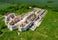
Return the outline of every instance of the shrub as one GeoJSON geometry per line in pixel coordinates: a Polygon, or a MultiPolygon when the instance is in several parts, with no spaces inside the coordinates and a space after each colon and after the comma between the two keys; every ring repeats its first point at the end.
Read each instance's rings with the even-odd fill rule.
{"type": "Polygon", "coordinates": [[[0,29],[0,35],[3,33],[0,29]]]}

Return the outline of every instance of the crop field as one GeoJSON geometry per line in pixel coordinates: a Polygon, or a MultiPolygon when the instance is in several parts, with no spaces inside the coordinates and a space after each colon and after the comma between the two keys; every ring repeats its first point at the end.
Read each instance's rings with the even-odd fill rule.
{"type": "MultiPolygon", "coordinates": [[[[41,24],[35,31],[28,30],[24,32],[20,32],[20,35],[18,35],[18,30],[11,31],[7,28],[7,26],[5,25],[5,23],[4,23],[4,17],[2,17],[0,18],[0,40],[58,40],[58,11],[56,11],[48,8],[46,10],[49,12],[46,14],[46,16],[44,17],[44,19],[41,24]]],[[[32,9],[27,9],[25,5],[23,7],[20,5],[21,7],[19,7],[20,9],[19,9],[18,10],[16,9],[16,10],[14,10],[14,8],[16,8],[17,6],[13,8],[13,10],[11,10],[12,8],[8,8],[8,9],[6,9],[8,6],[11,6],[11,4],[2,4],[2,3],[0,3],[1,5],[0,5],[0,8],[4,9],[5,8],[5,10],[10,10],[10,11],[7,12],[11,12],[11,11],[14,12],[15,11],[15,13],[16,13],[20,15],[21,13],[28,12],[28,11],[31,11],[32,9]],[[22,8],[21,8],[22,7],[22,8]],[[13,10],[14,10],[14,11],[13,10]]],[[[2,12],[6,12],[6,11],[2,10],[2,12],[0,12],[0,15],[2,15],[3,16],[5,13],[2,15],[2,12]]]]}

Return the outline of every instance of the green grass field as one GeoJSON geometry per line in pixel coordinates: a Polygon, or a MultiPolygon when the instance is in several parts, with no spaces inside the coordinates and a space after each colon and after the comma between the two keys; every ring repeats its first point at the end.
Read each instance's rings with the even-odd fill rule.
{"type": "MultiPolygon", "coordinates": [[[[4,32],[0,35],[0,40],[58,40],[58,12],[53,11],[51,9],[47,9],[48,10],[48,12],[44,18],[43,22],[41,24],[35,31],[31,31],[31,30],[25,31],[25,32],[20,32],[21,34],[19,36],[17,34],[18,31],[17,30],[12,31],[8,30],[8,28],[5,25],[4,23],[3,20],[1,20],[1,18],[0,18],[0,27],[4,27],[1,29],[2,32],[4,32]],[[5,27],[6,27],[6,28],[5,27]]],[[[3,19],[3,18],[2,18],[3,19]]]]}
{"type": "Polygon", "coordinates": [[[43,6],[47,5],[49,7],[58,7],[58,0],[0,0],[0,2],[4,2],[15,3],[19,3],[23,4],[21,3],[26,4],[37,4],[41,6],[43,6]]]}
{"type": "MultiPolygon", "coordinates": [[[[18,36],[18,34],[17,34],[18,30],[10,31],[5,24],[3,20],[4,20],[4,18],[0,18],[0,40],[58,40],[58,12],[54,11],[52,9],[49,9],[47,8],[48,13],[46,14],[46,16],[44,17],[44,19],[41,24],[35,31],[28,30],[24,32],[20,32],[20,35],[18,36]]],[[[28,10],[28,9],[25,8],[18,10],[18,12],[16,11],[17,13],[23,13],[23,12],[26,12],[26,10],[28,10]],[[22,11],[22,10],[25,9],[25,11],[22,11]]],[[[30,11],[30,10],[29,10],[30,11]]]]}
{"type": "Polygon", "coordinates": [[[32,7],[30,10],[29,5],[25,4],[18,4],[10,3],[6,3],[0,2],[0,15],[5,15],[5,13],[11,13],[22,14],[24,12],[25,13],[32,10],[32,7]]]}

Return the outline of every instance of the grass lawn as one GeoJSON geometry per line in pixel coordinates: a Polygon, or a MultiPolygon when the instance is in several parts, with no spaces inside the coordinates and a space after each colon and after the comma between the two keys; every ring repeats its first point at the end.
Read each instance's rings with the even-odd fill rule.
{"type": "Polygon", "coordinates": [[[58,40],[58,12],[52,11],[51,9],[47,9],[48,10],[48,12],[44,18],[44,20],[42,21],[41,25],[34,31],[29,30],[24,32],[20,32],[21,34],[19,36],[17,34],[18,31],[17,30],[11,31],[5,26],[5,24],[4,24],[3,20],[2,20],[3,18],[0,18],[0,31],[4,32],[0,35],[0,40],[58,40]],[[1,29],[2,26],[3,28],[1,29]],[[5,27],[6,27],[6,28],[5,27]]]}

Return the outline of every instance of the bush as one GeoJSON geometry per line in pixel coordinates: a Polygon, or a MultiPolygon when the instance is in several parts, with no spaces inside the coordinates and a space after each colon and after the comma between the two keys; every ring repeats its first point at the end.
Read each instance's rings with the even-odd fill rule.
{"type": "Polygon", "coordinates": [[[0,29],[0,35],[3,33],[0,29]]]}
{"type": "Polygon", "coordinates": [[[58,8],[53,8],[52,11],[58,12],[58,8]]]}
{"type": "Polygon", "coordinates": [[[48,3],[53,3],[53,1],[48,1],[48,3]]]}

